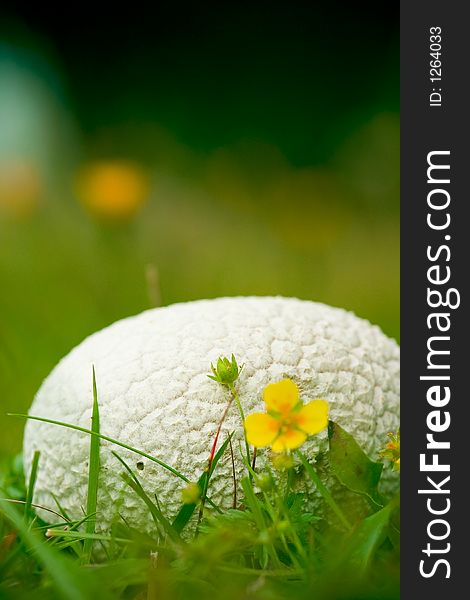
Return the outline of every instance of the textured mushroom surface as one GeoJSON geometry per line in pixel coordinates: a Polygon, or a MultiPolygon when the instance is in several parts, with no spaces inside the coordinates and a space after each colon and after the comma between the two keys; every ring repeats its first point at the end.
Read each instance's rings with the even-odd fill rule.
{"type": "MultiPolygon", "coordinates": [[[[229,356],[233,353],[245,367],[237,383],[245,414],[263,410],[262,390],[269,383],[288,377],[298,384],[303,402],[320,397],[330,402],[330,417],[351,433],[369,456],[375,458],[389,431],[397,429],[399,422],[399,347],[376,327],[346,311],[317,303],[281,297],[240,297],[188,302],[150,310],[118,322],[90,336],[63,358],[43,383],[34,400],[30,414],[90,428],[92,400],[92,364],[96,373],[102,433],[151,454],[177,469],[191,480],[196,480],[205,467],[218,424],[229,398],[229,392],[207,377],[211,365],[220,355],[229,356]]],[[[81,518],[86,504],[89,435],[62,427],[28,420],[24,441],[25,469],[29,473],[33,452],[38,449],[41,453],[34,502],[46,507],[57,509],[51,491],[71,517],[81,518]]],[[[122,467],[111,451],[116,450],[132,468],[151,498],[155,493],[170,517],[180,508],[183,482],[151,461],[107,442],[102,442],[98,519],[99,527],[105,530],[120,512],[134,527],[151,528],[151,520],[144,504],[121,479],[122,467]]],[[[227,507],[231,506],[233,491],[231,455],[226,453],[210,486],[210,496],[227,507]]],[[[232,404],[223,426],[222,440],[229,432],[235,431],[237,440],[234,445],[237,473],[243,470],[238,444],[244,433],[237,407],[232,404]]],[[[327,445],[326,431],[306,442],[303,449],[310,458],[327,445]]],[[[260,450],[259,467],[268,450],[260,450]]],[[[47,520],[52,519],[44,510],[40,515],[47,520]]]]}

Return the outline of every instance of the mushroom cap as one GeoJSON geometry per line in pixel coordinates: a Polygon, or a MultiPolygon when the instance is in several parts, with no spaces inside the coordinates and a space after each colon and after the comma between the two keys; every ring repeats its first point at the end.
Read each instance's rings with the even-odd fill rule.
{"type": "MultiPolygon", "coordinates": [[[[397,429],[399,424],[399,346],[377,327],[347,311],[318,303],[283,297],[237,297],[189,302],[153,309],[119,321],[87,338],[60,361],[43,383],[32,404],[30,414],[90,428],[92,404],[92,365],[96,371],[101,433],[153,455],[178,470],[194,482],[205,468],[218,425],[229,399],[229,391],[208,378],[211,363],[221,356],[235,355],[239,364],[245,365],[237,384],[245,414],[264,410],[262,391],[266,385],[287,377],[298,384],[302,401],[323,398],[329,401],[331,418],[352,434],[367,454],[374,459],[386,440],[386,433],[397,429]]],[[[67,428],[30,420],[26,425],[24,440],[25,473],[29,474],[34,450],[41,452],[33,502],[53,509],[57,508],[52,493],[71,517],[81,519],[86,502],[90,436],[67,428]]],[[[135,527],[150,531],[153,523],[143,502],[121,479],[123,468],[111,451],[116,451],[133,470],[150,497],[156,495],[169,518],[181,507],[182,481],[150,460],[102,440],[100,450],[101,464],[97,523],[100,530],[107,530],[119,513],[135,527]]],[[[231,506],[233,492],[232,465],[230,453],[225,453],[210,484],[210,496],[222,505],[231,506]]],[[[237,474],[244,471],[238,444],[243,437],[243,427],[236,405],[232,403],[222,428],[221,441],[230,432],[235,432],[234,455],[237,474]]],[[[326,431],[307,440],[302,450],[311,458],[327,445],[326,431]]],[[[268,452],[260,451],[259,468],[268,452]]],[[[50,521],[50,513],[42,511],[40,516],[50,521]]]]}

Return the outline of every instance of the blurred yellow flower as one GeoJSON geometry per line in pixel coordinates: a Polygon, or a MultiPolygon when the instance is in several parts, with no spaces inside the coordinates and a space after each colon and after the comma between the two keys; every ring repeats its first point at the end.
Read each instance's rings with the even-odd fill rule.
{"type": "Polygon", "coordinates": [[[149,193],[149,183],[147,177],[142,168],[129,161],[102,161],[92,163],[82,168],[77,177],[76,190],[79,200],[88,210],[98,217],[109,220],[120,221],[126,221],[133,217],[145,202],[149,193]]]}
{"type": "Polygon", "coordinates": [[[285,379],[280,382],[268,385],[264,390],[263,397],[268,413],[254,413],[245,418],[245,430],[248,443],[256,447],[271,446],[274,452],[280,452],[300,447],[306,440],[308,436],[318,433],[326,427],[328,422],[328,404],[325,400],[317,399],[303,404],[299,397],[299,391],[297,386],[291,379],[285,379]]]}

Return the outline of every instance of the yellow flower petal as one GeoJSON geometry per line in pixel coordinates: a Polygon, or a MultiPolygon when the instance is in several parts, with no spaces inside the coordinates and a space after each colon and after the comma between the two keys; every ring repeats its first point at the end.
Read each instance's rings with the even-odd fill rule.
{"type": "Polygon", "coordinates": [[[286,415],[294,408],[299,401],[299,391],[297,386],[291,379],[285,379],[276,383],[270,384],[265,387],[263,394],[264,401],[268,411],[274,411],[286,415]]]}
{"type": "Polygon", "coordinates": [[[299,447],[305,442],[307,438],[307,434],[302,431],[289,427],[282,433],[278,436],[272,444],[272,450],[275,452],[279,452],[287,450],[294,449],[299,447]]]}
{"type": "Polygon", "coordinates": [[[328,425],[328,403],[324,400],[319,399],[311,401],[302,407],[297,415],[295,415],[295,420],[299,428],[307,434],[312,435],[320,432],[328,425]]]}
{"type": "Polygon", "coordinates": [[[258,447],[262,447],[270,445],[278,433],[280,426],[279,422],[268,414],[254,413],[247,416],[244,423],[247,440],[249,444],[258,447]]]}

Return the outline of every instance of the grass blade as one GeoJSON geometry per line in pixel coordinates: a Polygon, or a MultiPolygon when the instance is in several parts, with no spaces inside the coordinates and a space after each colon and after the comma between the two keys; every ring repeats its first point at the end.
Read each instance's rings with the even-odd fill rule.
{"type": "Polygon", "coordinates": [[[188,483],[191,481],[189,479],[172,467],[157,458],[138,449],[117,440],[111,437],[80,426],[42,417],[18,413],[8,413],[8,416],[12,416],[46,423],[64,427],[90,435],[98,437],[102,440],[107,441],[144,457],[167,470],[177,477],[188,483]]]}
{"type": "Polygon", "coordinates": [[[122,475],[123,479],[145,503],[153,519],[156,526],[161,525],[170,538],[176,541],[180,541],[179,535],[170,522],[156,504],[149,498],[135,474],[123,459],[115,452],[112,454],[119,460],[126,470],[127,472],[122,475]]]}
{"type": "Polygon", "coordinates": [[[51,495],[55,502],[61,516],[67,521],[72,521],[72,520],[65,509],[63,507],[55,494],[51,492],[51,495]]]}
{"type": "MultiPolygon", "coordinates": [[[[30,530],[15,508],[5,501],[0,498],[0,510],[8,521],[17,529],[24,545],[34,552],[39,562],[43,566],[50,576],[59,594],[59,597],[65,600],[86,600],[91,597],[88,583],[83,574],[73,562],[61,556],[38,536],[35,531],[30,530]]],[[[109,597],[104,591],[101,595],[101,600],[109,597]]]]}
{"type": "Polygon", "coordinates": [[[33,498],[35,485],[37,477],[38,465],[40,456],[40,452],[36,450],[33,457],[29,480],[26,497],[25,510],[25,519],[29,520],[35,516],[32,509],[33,498]]]}
{"type": "Polygon", "coordinates": [[[47,531],[48,538],[60,538],[77,540],[81,540],[102,541],[111,542],[128,543],[132,543],[131,539],[114,536],[103,534],[95,534],[97,533],[89,534],[84,532],[59,529],[51,529],[47,531]]]}
{"type": "MultiPolygon", "coordinates": [[[[253,517],[253,519],[260,533],[265,533],[268,529],[268,521],[265,516],[264,511],[263,504],[257,497],[254,491],[252,481],[249,477],[245,477],[241,480],[241,484],[244,494],[245,504],[250,511],[253,517]]],[[[259,559],[263,570],[267,568],[269,556],[270,557],[273,565],[277,568],[281,568],[282,564],[279,558],[275,547],[271,540],[260,545],[259,552],[259,559]]]]}
{"type": "MultiPolygon", "coordinates": [[[[93,365],[93,399],[92,420],[91,429],[95,435],[90,435],[90,449],[89,462],[88,485],[86,511],[86,515],[91,517],[85,522],[85,532],[90,535],[95,533],[97,503],[100,463],[100,427],[99,410],[95,370],[93,365]]],[[[84,551],[83,562],[90,563],[93,544],[93,539],[87,538],[84,542],[84,551]]]]}
{"type": "MultiPolygon", "coordinates": [[[[36,508],[50,513],[62,519],[67,522],[71,520],[65,517],[60,513],[54,510],[44,506],[38,504],[32,503],[31,506],[32,508],[36,508]]],[[[22,505],[26,505],[26,501],[9,498],[0,498],[0,500],[13,504],[22,505]]]]}
{"type": "MultiPolygon", "coordinates": [[[[7,413],[8,416],[18,417],[26,419],[64,427],[87,434],[116,445],[142,456],[164,468],[186,483],[190,483],[190,479],[169,465],[157,458],[143,451],[122,442],[111,437],[80,426],[56,420],[30,415],[19,413],[7,413]]],[[[212,500],[208,496],[207,501],[214,509],[219,510],[212,500]]]]}
{"type": "Polygon", "coordinates": [[[267,523],[261,507],[261,503],[257,498],[253,489],[252,484],[249,478],[245,477],[241,480],[241,484],[244,494],[245,504],[250,510],[253,516],[253,518],[260,532],[267,529],[267,523]]]}

